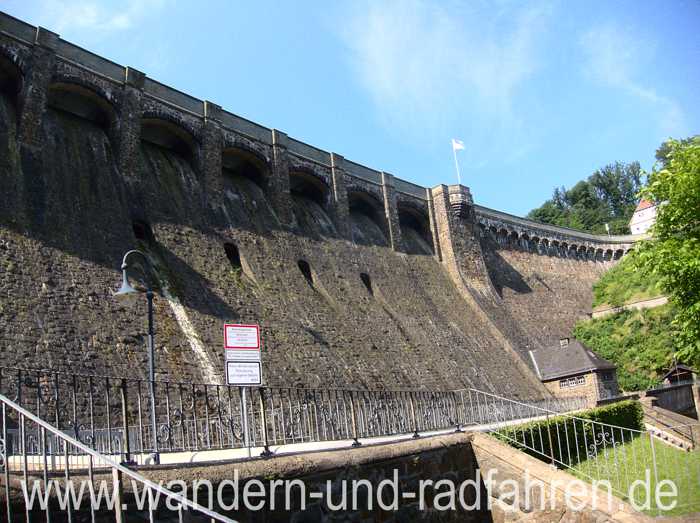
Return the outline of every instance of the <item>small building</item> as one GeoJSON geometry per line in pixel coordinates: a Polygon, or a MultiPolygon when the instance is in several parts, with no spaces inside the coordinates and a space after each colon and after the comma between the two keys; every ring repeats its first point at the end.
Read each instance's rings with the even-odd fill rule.
{"type": "Polygon", "coordinates": [[[663,384],[674,384],[682,382],[688,382],[696,380],[696,372],[691,368],[683,364],[675,364],[662,378],[663,384]]]}
{"type": "Polygon", "coordinates": [[[631,234],[645,234],[655,222],[657,211],[657,205],[650,201],[645,199],[642,199],[637,206],[633,214],[629,223],[631,234]]]}
{"type": "Polygon", "coordinates": [[[605,399],[617,396],[619,392],[616,374],[616,365],[600,357],[576,339],[562,338],[557,345],[530,351],[530,357],[540,380],[555,397],[565,397],[584,396],[588,399],[589,405],[594,406],[598,400],[605,399]]]}

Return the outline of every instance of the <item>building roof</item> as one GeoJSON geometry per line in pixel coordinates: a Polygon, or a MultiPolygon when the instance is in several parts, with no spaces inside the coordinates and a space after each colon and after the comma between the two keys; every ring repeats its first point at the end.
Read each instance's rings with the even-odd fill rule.
{"type": "Polygon", "coordinates": [[[559,344],[549,347],[531,350],[530,354],[540,379],[546,381],[589,372],[597,370],[613,370],[617,367],[612,363],[600,357],[577,340],[571,339],[567,346],[563,347],[559,344]]]}
{"type": "Polygon", "coordinates": [[[670,377],[677,374],[695,373],[695,370],[690,367],[683,364],[677,364],[671,368],[662,378],[662,380],[670,377]]]}
{"type": "Polygon", "coordinates": [[[641,199],[637,206],[635,210],[635,212],[641,211],[652,207],[656,207],[654,203],[650,201],[645,199],[641,199]]]}

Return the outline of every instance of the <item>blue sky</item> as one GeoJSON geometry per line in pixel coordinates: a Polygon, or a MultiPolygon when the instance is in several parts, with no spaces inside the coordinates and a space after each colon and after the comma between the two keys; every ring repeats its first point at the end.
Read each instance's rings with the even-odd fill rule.
{"type": "Polygon", "coordinates": [[[108,3],[89,0],[4,0],[2,9],[17,17],[58,32],[63,38],[193,95],[214,102],[235,113],[352,160],[426,186],[456,182],[450,138],[463,139],[467,149],[459,153],[464,184],[470,186],[477,203],[521,215],[550,197],[554,186],[571,185],[609,162],[638,160],[649,170],[656,147],[668,136],[683,137],[700,132],[700,1],[442,1],[263,1],[177,2],[173,0],[129,0],[108,3]]]}

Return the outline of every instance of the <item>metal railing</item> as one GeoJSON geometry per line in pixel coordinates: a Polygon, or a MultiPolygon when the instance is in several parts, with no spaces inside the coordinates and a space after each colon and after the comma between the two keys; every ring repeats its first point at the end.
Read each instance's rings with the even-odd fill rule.
{"type": "MultiPolygon", "coordinates": [[[[473,399],[481,416],[477,421],[486,431],[527,453],[558,468],[567,469],[578,477],[593,482],[608,482],[612,492],[620,498],[630,500],[633,481],[649,479],[652,489],[652,497],[657,484],[665,480],[673,481],[678,491],[678,501],[675,510],[689,512],[700,509],[700,454],[688,452],[677,448],[673,442],[666,441],[658,429],[642,430],[614,425],[566,413],[559,413],[543,407],[516,401],[493,394],[472,390],[473,399]]],[[[659,514],[660,510],[652,503],[647,512],[659,514]]],[[[679,430],[689,430],[688,426],[673,428],[679,430]]]]}
{"type": "Polygon", "coordinates": [[[206,517],[209,522],[236,523],[231,519],[223,516],[183,496],[149,480],[113,459],[98,452],[43,420],[0,393],[0,468],[4,505],[0,518],[9,522],[42,520],[50,522],[59,512],[66,515],[68,521],[86,521],[95,522],[98,515],[101,520],[126,521],[124,513],[145,512],[151,522],[160,520],[169,514],[181,521],[192,521],[192,516],[206,517]],[[126,497],[124,486],[126,478],[149,494],[143,497],[144,505],[134,507],[134,500],[126,497]],[[107,492],[101,488],[108,482],[112,490],[112,502],[107,508],[109,515],[105,515],[105,506],[97,492],[107,492]],[[11,425],[18,427],[17,440],[18,452],[11,453],[7,444],[11,425]],[[76,483],[87,484],[88,495],[75,497],[67,495],[61,499],[60,492],[86,492],[76,487],[76,483]],[[31,433],[39,436],[32,446],[28,440],[31,433]],[[57,460],[61,461],[59,474],[53,466],[57,460]],[[27,496],[28,492],[39,492],[38,496],[27,496]],[[52,499],[50,492],[58,493],[52,499]],[[50,493],[45,498],[41,493],[50,493]]]}
{"type": "MultiPolygon", "coordinates": [[[[105,455],[118,456],[125,462],[148,463],[153,454],[251,447],[262,447],[267,456],[271,446],[350,439],[357,446],[363,438],[404,434],[416,434],[473,424],[487,416],[472,400],[470,390],[433,392],[417,391],[377,391],[259,387],[246,389],[247,395],[238,387],[189,383],[155,382],[155,401],[157,438],[152,438],[151,405],[148,381],[123,378],[88,376],[48,371],[0,368],[0,392],[41,419],[47,420],[82,443],[105,455]]],[[[528,403],[559,412],[585,408],[584,398],[559,399],[532,400],[528,403]]],[[[38,452],[40,433],[27,432],[26,447],[27,452],[38,452]]],[[[17,427],[9,427],[7,444],[10,453],[18,453],[17,427]]],[[[51,454],[57,445],[49,438],[46,449],[51,454]]],[[[525,415],[515,409],[513,416],[525,415]]]]}
{"type": "Polygon", "coordinates": [[[663,383],[657,384],[650,388],[645,392],[652,393],[680,387],[691,386],[698,384],[700,384],[700,380],[692,379],[682,380],[675,382],[667,383],[663,383]]]}

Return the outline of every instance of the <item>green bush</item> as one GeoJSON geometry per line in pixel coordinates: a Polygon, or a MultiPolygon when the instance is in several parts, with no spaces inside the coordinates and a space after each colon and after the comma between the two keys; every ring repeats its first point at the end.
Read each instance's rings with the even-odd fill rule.
{"type": "MultiPolygon", "coordinates": [[[[675,314],[672,305],[637,311],[627,311],[597,319],[581,321],[575,326],[574,336],[598,355],[617,365],[617,377],[620,388],[625,391],[645,390],[659,383],[660,376],[671,366],[673,353],[673,342],[678,330],[671,324],[675,314]]],[[[696,362],[687,361],[691,366],[696,362]]]]}
{"type": "Polygon", "coordinates": [[[607,434],[606,438],[613,438],[619,443],[623,438],[626,442],[631,436],[630,432],[591,423],[582,422],[581,419],[588,420],[629,429],[644,430],[642,406],[636,401],[628,400],[592,409],[575,415],[577,419],[567,416],[556,416],[543,420],[506,428],[495,434],[497,438],[543,461],[549,462],[553,456],[555,462],[573,465],[586,459],[589,445],[602,437],[603,431],[607,434]]]}
{"type": "Polygon", "coordinates": [[[638,301],[663,295],[660,283],[660,277],[648,271],[637,268],[636,263],[637,252],[633,251],[628,254],[617,264],[605,273],[593,287],[594,297],[593,307],[610,306],[620,306],[630,302],[638,301]]]}

